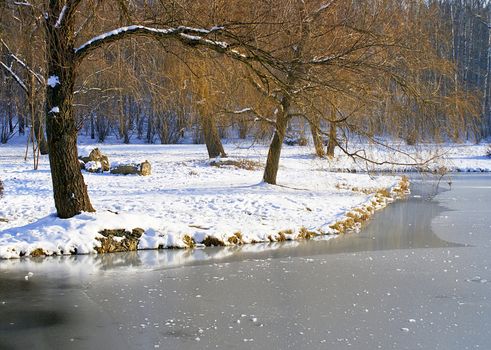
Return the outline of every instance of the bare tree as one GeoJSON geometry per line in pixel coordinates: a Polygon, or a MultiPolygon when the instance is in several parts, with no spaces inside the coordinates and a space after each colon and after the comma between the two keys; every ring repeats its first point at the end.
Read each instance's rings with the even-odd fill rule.
{"type": "MultiPolygon", "coordinates": [[[[83,60],[97,49],[114,42],[127,38],[137,36],[153,38],[157,40],[171,40],[179,42],[184,46],[203,48],[230,55],[239,60],[244,60],[245,55],[238,52],[236,48],[240,42],[236,40],[236,45],[218,39],[225,31],[223,27],[215,26],[208,29],[191,27],[180,25],[162,28],[155,28],[142,25],[132,25],[118,28],[94,37],[77,47],[75,44],[79,31],[77,27],[77,11],[82,9],[83,0],[50,0],[46,11],[41,7],[39,12],[45,19],[46,32],[45,36],[47,45],[46,54],[47,67],[46,122],[48,139],[50,164],[56,210],[60,218],[69,218],[83,211],[94,212],[79,166],[77,150],[77,134],[78,130],[73,107],[74,87],[79,67],[83,60]]],[[[83,24],[90,20],[94,20],[93,16],[86,14],[83,24]]],[[[29,3],[15,3],[19,6],[34,6],[29,3]]]]}

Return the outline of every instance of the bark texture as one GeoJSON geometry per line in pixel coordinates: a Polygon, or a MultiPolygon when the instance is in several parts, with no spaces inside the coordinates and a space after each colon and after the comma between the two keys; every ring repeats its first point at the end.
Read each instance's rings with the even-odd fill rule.
{"type": "Polygon", "coordinates": [[[212,117],[205,116],[201,116],[201,122],[205,141],[209,157],[210,158],[223,157],[227,157],[225,152],[218,132],[217,127],[212,117]]]}
{"type": "Polygon", "coordinates": [[[85,183],[81,173],[77,150],[77,130],[73,110],[73,95],[75,78],[76,64],[74,57],[73,26],[68,16],[62,23],[57,24],[58,17],[62,10],[64,2],[51,0],[49,4],[46,33],[47,37],[47,49],[48,77],[57,77],[58,83],[47,85],[46,114],[46,123],[49,151],[49,156],[55,203],[57,213],[60,218],[70,218],[83,211],[90,212],[95,211],[90,202],[85,183]]]}
{"type": "Polygon", "coordinates": [[[330,124],[329,138],[328,142],[327,151],[327,155],[329,158],[333,158],[335,153],[335,148],[337,144],[336,133],[337,135],[337,127],[335,122],[331,121],[330,124]]]}
{"type": "Polygon", "coordinates": [[[281,110],[278,114],[276,121],[276,125],[272,141],[269,148],[263,179],[264,182],[275,185],[278,171],[281,152],[282,146],[284,139],[287,127],[288,121],[288,112],[290,104],[290,99],[288,96],[282,97],[281,110]]]}
{"type": "Polygon", "coordinates": [[[316,156],[321,158],[325,157],[324,145],[323,144],[321,136],[319,130],[320,130],[320,126],[318,120],[314,121],[309,122],[313,141],[315,150],[316,156]]]}

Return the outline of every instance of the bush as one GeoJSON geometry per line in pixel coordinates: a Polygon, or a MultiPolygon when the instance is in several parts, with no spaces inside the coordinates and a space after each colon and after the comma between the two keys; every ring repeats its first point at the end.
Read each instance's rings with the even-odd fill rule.
{"type": "Polygon", "coordinates": [[[486,156],[489,158],[491,158],[491,144],[489,144],[487,149],[486,152],[486,156]]]}
{"type": "Polygon", "coordinates": [[[284,141],[284,145],[285,144],[289,146],[294,146],[298,145],[299,146],[306,146],[307,144],[308,143],[306,138],[302,136],[298,137],[285,137],[284,141]]]}

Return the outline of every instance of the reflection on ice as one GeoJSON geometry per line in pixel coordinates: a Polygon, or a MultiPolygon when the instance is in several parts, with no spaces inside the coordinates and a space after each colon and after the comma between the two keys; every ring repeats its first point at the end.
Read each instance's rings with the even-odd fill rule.
{"type": "Polygon", "coordinates": [[[199,249],[173,249],[138,251],[126,253],[118,253],[97,255],[93,254],[87,255],[56,256],[41,258],[31,258],[0,260],[0,269],[14,271],[48,271],[52,273],[68,273],[72,275],[76,274],[80,276],[92,274],[99,271],[109,271],[123,269],[127,272],[134,270],[149,270],[159,268],[169,268],[180,266],[221,261],[234,256],[252,255],[260,253],[267,254],[275,250],[288,248],[293,250],[300,242],[292,241],[293,242],[273,243],[199,249]]]}
{"type": "Polygon", "coordinates": [[[367,226],[360,233],[337,236],[322,236],[310,241],[294,241],[256,244],[198,249],[175,249],[155,250],[99,255],[84,255],[0,260],[0,269],[23,271],[44,271],[74,274],[82,276],[92,274],[99,271],[117,271],[122,268],[126,272],[159,269],[164,269],[188,265],[197,265],[255,259],[279,258],[290,256],[294,257],[383,250],[451,247],[462,246],[441,239],[431,231],[431,221],[440,215],[445,209],[430,199],[439,190],[433,182],[425,181],[413,185],[412,196],[405,200],[396,202],[374,216],[367,226]]]}

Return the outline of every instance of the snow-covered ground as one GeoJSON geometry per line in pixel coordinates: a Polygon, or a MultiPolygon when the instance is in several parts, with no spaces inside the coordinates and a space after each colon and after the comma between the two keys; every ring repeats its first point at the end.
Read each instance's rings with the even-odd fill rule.
{"type": "Polygon", "coordinates": [[[391,142],[380,145],[354,144],[349,146],[349,152],[353,153],[357,151],[359,155],[383,164],[375,164],[367,162],[358,157],[355,162],[352,158],[340,153],[330,162],[330,170],[335,171],[345,171],[350,170],[384,172],[403,172],[426,171],[437,171],[442,173],[451,172],[491,172],[491,159],[485,156],[489,145],[487,143],[479,144],[421,144],[414,146],[408,146],[403,142],[391,142]]]}
{"type": "MultiPolygon", "coordinates": [[[[339,157],[330,161],[314,158],[310,147],[284,147],[278,179],[279,187],[262,183],[262,166],[253,170],[239,169],[233,166],[210,166],[204,145],[80,145],[79,154],[87,154],[95,147],[99,147],[111,162],[141,162],[147,159],[152,165],[152,175],[147,177],[84,173],[90,196],[97,213],[92,214],[84,213],[68,220],[58,219],[55,215],[48,161],[46,157],[42,158],[39,170],[32,170],[32,162],[23,160],[24,146],[13,144],[0,146],[0,177],[4,183],[5,190],[0,202],[0,217],[9,221],[0,220],[0,259],[29,254],[39,248],[49,254],[92,253],[98,243],[99,231],[103,229],[132,229],[138,227],[145,230],[139,244],[139,249],[149,249],[161,247],[187,247],[191,239],[198,244],[208,237],[214,237],[227,244],[232,236],[245,243],[299,238],[305,230],[328,234],[337,232],[331,226],[346,219],[357,208],[369,212],[374,207],[383,207],[386,200],[380,201],[376,189],[397,187],[401,177],[388,175],[376,176],[363,173],[329,172],[333,169],[367,169],[363,163],[354,164],[348,157],[339,157]]],[[[491,170],[491,160],[484,157],[486,146],[441,146],[436,152],[445,153],[447,158],[434,163],[434,168],[491,170]]],[[[260,165],[265,163],[267,151],[265,146],[248,147],[228,143],[225,148],[233,160],[248,159],[260,165]]],[[[378,150],[373,153],[377,158],[388,157],[401,161],[401,156],[378,150]]],[[[379,170],[408,170],[410,167],[382,165],[379,170]]],[[[418,157],[435,154],[435,147],[426,146],[418,157]]]]}

